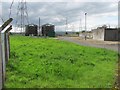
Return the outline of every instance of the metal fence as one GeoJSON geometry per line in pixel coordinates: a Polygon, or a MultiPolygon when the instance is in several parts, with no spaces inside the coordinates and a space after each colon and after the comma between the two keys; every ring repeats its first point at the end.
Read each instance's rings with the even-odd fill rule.
{"type": "Polygon", "coordinates": [[[11,18],[5,22],[0,28],[0,90],[3,88],[5,80],[6,66],[7,63],[9,59],[10,54],[10,50],[9,37],[9,32],[12,28],[12,25],[8,25],[12,22],[13,19],[11,18]]]}

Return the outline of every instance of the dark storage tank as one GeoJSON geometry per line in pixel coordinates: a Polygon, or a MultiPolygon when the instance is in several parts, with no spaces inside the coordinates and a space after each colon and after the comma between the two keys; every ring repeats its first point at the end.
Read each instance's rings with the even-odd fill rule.
{"type": "Polygon", "coordinates": [[[25,36],[30,36],[28,35],[33,34],[35,36],[39,35],[38,34],[37,28],[38,26],[34,24],[28,24],[30,25],[26,25],[25,28],[25,36]]]}
{"type": "Polygon", "coordinates": [[[55,26],[51,24],[46,24],[42,25],[42,36],[44,36],[55,37],[55,33],[54,29],[55,31],[55,26]]]}

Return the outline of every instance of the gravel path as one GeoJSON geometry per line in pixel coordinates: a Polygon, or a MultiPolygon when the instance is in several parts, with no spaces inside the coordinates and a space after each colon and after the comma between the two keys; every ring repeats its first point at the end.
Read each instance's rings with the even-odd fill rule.
{"type": "Polygon", "coordinates": [[[80,38],[70,37],[58,37],[59,40],[63,40],[75,43],[80,45],[87,46],[100,48],[104,48],[116,51],[118,51],[118,46],[119,46],[117,42],[113,42],[101,41],[85,40],[79,39],[80,38]]]}

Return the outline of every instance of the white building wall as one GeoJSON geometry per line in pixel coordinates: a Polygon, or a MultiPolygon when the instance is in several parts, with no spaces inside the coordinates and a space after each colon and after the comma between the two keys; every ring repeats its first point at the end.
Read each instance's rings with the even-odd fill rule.
{"type": "Polygon", "coordinates": [[[96,40],[104,40],[104,36],[105,32],[103,31],[105,31],[103,27],[102,29],[95,29],[92,31],[93,35],[93,39],[96,40]]]}

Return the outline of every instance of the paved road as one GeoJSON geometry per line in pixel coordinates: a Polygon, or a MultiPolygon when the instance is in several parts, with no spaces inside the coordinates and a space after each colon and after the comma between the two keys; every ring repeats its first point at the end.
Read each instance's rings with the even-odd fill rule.
{"type": "Polygon", "coordinates": [[[81,40],[70,37],[58,37],[59,40],[63,40],[75,43],[80,45],[87,46],[95,47],[100,48],[104,48],[116,51],[119,51],[120,49],[120,45],[117,44],[119,43],[113,44],[114,43],[108,44],[103,41],[99,41],[102,43],[95,43],[85,40],[81,40]]]}

